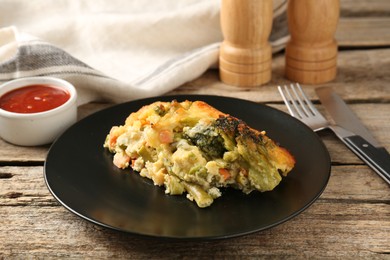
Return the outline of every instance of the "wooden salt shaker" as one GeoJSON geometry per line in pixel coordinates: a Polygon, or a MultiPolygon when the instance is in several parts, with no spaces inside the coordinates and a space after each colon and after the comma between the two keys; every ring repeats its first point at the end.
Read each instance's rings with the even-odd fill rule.
{"type": "Polygon", "coordinates": [[[315,84],[324,83],[332,80],[336,77],[337,65],[337,44],[334,38],[339,17],[339,0],[290,0],[288,6],[288,25],[291,36],[290,40],[286,47],[286,65],[285,69],[286,77],[293,81],[305,84],[315,84]]]}
{"type": "Polygon", "coordinates": [[[268,40],[272,28],[273,12],[273,0],[222,0],[221,5],[221,24],[224,40],[221,45],[219,58],[220,76],[221,80],[227,84],[245,87],[258,86],[270,81],[271,75],[272,50],[268,40]]]}

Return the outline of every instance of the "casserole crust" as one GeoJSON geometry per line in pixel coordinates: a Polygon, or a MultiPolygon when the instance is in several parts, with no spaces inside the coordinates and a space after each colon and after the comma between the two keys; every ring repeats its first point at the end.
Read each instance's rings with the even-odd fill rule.
{"type": "Polygon", "coordinates": [[[267,137],[265,132],[256,130],[250,127],[243,121],[222,112],[202,101],[189,101],[179,102],[175,101],[169,102],[157,102],[144,106],[138,111],[130,114],[122,126],[113,126],[104,143],[104,147],[114,154],[113,163],[119,168],[124,169],[130,167],[144,177],[151,179],[156,185],[165,187],[165,193],[173,195],[187,194],[187,198],[196,202],[199,207],[209,207],[217,197],[221,196],[221,188],[232,187],[241,190],[247,194],[255,190],[262,192],[272,190],[280,183],[282,176],[286,176],[294,166],[295,161],[292,155],[285,149],[277,145],[274,141],[267,137]]]}

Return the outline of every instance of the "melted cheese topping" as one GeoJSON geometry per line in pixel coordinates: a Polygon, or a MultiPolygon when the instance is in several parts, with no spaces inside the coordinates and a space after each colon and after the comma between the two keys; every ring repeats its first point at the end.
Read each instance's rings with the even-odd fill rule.
{"type": "Polygon", "coordinates": [[[215,199],[221,195],[220,187],[232,187],[248,193],[254,190],[265,191],[272,190],[282,179],[280,172],[285,176],[293,167],[295,162],[293,157],[284,149],[278,146],[263,133],[252,129],[241,121],[223,113],[201,101],[187,101],[181,102],[173,101],[171,102],[157,102],[143,107],[138,111],[130,114],[123,126],[113,126],[105,141],[104,146],[114,154],[113,163],[119,168],[124,169],[130,167],[144,177],[151,179],[155,185],[164,186],[166,194],[177,195],[187,193],[187,198],[196,202],[199,207],[206,207],[211,205],[215,199]]]}

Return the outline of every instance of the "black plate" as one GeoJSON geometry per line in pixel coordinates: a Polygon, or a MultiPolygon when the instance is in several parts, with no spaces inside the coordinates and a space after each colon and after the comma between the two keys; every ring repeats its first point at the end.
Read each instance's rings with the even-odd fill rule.
{"type": "Polygon", "coordinates": [[[151,98],[120,104],[98,112],[76,123],[54,142],[48,154],[44,169],[46,183],[53,196],[64,206],[72,212],[89,221],[113,229],[146,236],[182,239],[217,239],[239,236],[270,228],[286,221],[299,214],[314,202],[326,187],[330,174],[330,157],[324,145],[315,133],[302,123],[287,114],[267,106],[248,101],[225,97],[192,95],[190,96],[170,96],[151,98]],[[183,196],[175,196],[165,195],[163,187],[154,186],[150,180],[141,177],[129,169],[119,170],[112,163],[112,155],[103,146],[105,138],[112,126],[124,124],[125,119],[130,113],[138,110],[141,106],[149,104],[157,100],[170,101],[174,99],[179,101],[188,100],[202,100],[222,111],[244,120],[253,128],[267,131],[267,135],[288,149],[295,157],[297,162],[295,168],[273,191],[264,193],[256,192],[246,195],[233,189],[223,190],[223,196],[215,200],[210,207],[201,209],[183,196]]]}

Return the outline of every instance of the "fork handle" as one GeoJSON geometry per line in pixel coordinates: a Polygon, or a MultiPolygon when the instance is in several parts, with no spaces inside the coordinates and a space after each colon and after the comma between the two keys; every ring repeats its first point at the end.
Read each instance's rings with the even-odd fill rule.
{"type": "Polygon", "coordinates": [[[378,148],[372,145],[363,138],[357,135],[347,137],[343,138],[344,143],[361,159],[368,165],[381,177],[390,185],[390,154],[383,148],[378,148]]]}

